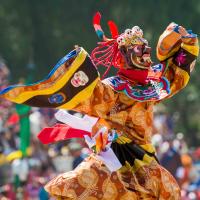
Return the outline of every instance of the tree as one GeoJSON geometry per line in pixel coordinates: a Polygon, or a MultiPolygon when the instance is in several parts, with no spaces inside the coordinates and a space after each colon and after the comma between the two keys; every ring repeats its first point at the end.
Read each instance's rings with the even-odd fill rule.
{"type": "MultiPolygon", "coordinates": [[[[104,0],[98,1],[90,0],[84,1],[76,0],[72,1],[66,0],[45,0],[41,1],[37,0],[28,1],[24,0],[1,0],[0,9],[0,54],[7,62],[12,74],[11,80],[14,84],[19,77],[25,77],[30,70],[27,65],[31,63],[36,67],[30,72],[34,75],[35,82],[42,79],[58,60],[72,49],[75,44],[82,46],[90,52],[95,47],[98,40],[94,32],[92,25],[92,17],[98,9],[103,15],[102,24],[107,34],[108,32],[106,22],[111,19],[115,21],[121,31],[127,28],[130,28],[135,25],[140,25],[144,32],[145,37],[150,41],[150,45],[155,49],[158,38],[167,25],[172,21],[183,25],[187,28],[193,28],[198,34],[200,31],[199,21],[200,17],[200,2],[197,0],[190,1],[184,0],[178,1],[170,0],[166,1],[152,0],[128,0],[124,1],[116,0],[104,0]]],[[[184,91],[174,97],[173,101],[170,100],[166,102],[166,106],[169,106],[169,111],[173,116],[178,112],[179,119],[177,122],[176,130],[181,130],[188,134],[193,135],[189,138],[196,138],[200,131],[200,125],[198,117],[200,111],[198,101],[199,96],[198,89],[199,87],[198,76],[199,71],[198,66],[190,84],[184,91]]],[[[152,56],[156,61],[155,50],[152,56]]]]}

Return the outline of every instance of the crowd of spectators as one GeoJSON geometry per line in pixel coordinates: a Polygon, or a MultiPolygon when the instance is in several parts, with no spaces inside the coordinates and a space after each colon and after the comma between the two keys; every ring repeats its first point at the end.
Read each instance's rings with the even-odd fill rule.
{"type": "MultiPolygon", "coordinates": [[[[20,127],[19,122],[20,118],[16,111],[15,105],[3,99],[0,99],[0,200],[27,200],[50,199],[43,187],[52,177],[56,176],[56,174],[74,169],[88,154],[88,150],[83,140],[69,140],[50,145],[42,145],[37,138],[37,135],[42,128],[52,126],[56,123],[54,115],[55,111],[56,110],[44,108],[31,108],[29,115],[31,137],[30,144],[25,157],[20,151],[20,134],[19,136],[20,127]]],[[[165,112],[156,112],[154,122],[154,133],[152,141],[157,151],[157,156],[161,164],[172,173],[178,182],[182,190],[182,200],[196,199],[200,198],[200,191],[198,191],[200,187],[200,148],[193,149],[189,148],[183,133],[174,134],[173,121],[171,117],[165,112]]],[[[0,61],[0,89],[4,88],[8,85],[9,71],[4,63],[0,61]]]]}
{"type": "Polygon", "coordinates": [[[152,138],[152,142],[156,149],[157,153],[158,161],[159,159],[161,165],[165,167],[174,176],[178,183],[181,189],[182,200],[189,200],[191,199],[196,200],[200,200],[200,147],[195,148],[193,147],[189,147],[186,141],[184,134],[180,132],[175,134],[173,130],[173,120],[171,116],[170,116],[165,112],[159,112],[155,113],[154,118],[154,134],[152,138]]]}
{"type": "MultiPolygon", "coordinates": [[[[64,141],[56,144],[46,145],[41,144],[37,137],[37,135],[42,128],[52,126],[56,123],[54,115],[55,111],[56,110],[44,108],[41,109],[37,108],[31,108],[29,113],[30,129],[31,136],[30,141],[30,145],[27,150],[27,154],[25,157],[20,150],[20,122],[19,124],[20,117],[16,110],[16,106],[10,102],[0,98],[0,199],[3,200],[26,200],[51,199],[45,191],[43,187],[47,182],[59,173],[71,170],[74,168],[87,156],[88,152],[83,141],[81,140],[74,140],[64,141]]],[[[4,89],[8,84],[9,74],[9,70],[2,60],[0,63],[0,90],[4,89]]]]}

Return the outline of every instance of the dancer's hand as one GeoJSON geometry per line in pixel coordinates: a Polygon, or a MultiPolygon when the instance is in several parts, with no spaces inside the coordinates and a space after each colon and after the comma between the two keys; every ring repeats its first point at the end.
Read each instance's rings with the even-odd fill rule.
{"type": "Polygon", "coordinates": [[[189,36],[190,35],[184,27],[180,26],[179,25],[179,29],[178,29],[181,36],[184,37],[189,36]]]}

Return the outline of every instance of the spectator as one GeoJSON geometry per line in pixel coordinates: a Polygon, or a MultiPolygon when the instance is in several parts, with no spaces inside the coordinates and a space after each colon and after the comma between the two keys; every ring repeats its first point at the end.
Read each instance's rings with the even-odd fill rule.
{"type": "Polygon", "coordinates": [[[77,142],[73,142],[69,144],[69,147],[71,154],[74,158],[72,165],[72,167],[73,169],[77,167],[84,159],[84,157],[81,150],[82,150],[82,146],[78,143],[77,142]]]}
{"type": "Polygon", "coordinates": [[[174,148],[173,144],[173,140],[171,137],[168,142],[169,143],[169,147],[168,149],[163,155],[160,161],[162,166],[164,166],[175,178],[176,176],[176,172],[177,168],[181,166],[181,160],[179,152],[174,148]]]}

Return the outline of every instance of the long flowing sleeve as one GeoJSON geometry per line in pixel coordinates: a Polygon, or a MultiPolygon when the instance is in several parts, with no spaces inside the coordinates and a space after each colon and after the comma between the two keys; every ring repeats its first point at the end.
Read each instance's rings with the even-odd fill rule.
{"type": "Polygon", "coordinates": [[[160,61],[165,65],[165,69],[164,76],[169,80],[170,84],[170,94],[168,98],[175,94],[186,86],[189,81],[190,77],[190,73],[193,69],[196,61],[196,59],[199,53],[199,47],[197,35],[192,33],[193,32],[189,30],[187,36],[182,36],[175,27],[172,31],[170,28],[170,24],[168,27],[160,37],[157,47],[157,56],[160,61]]]}
{"type": "Polygon", "coordinates": [[[80,103],[86,99],[90,98],[99,80],[99,74],[88,54],[83,48],[79,47],[72,51],[60,60],[51,71],[46,78],[38,82],[33,84],[23,85],[13,85],[6,88],[0,92],[0,96],[9,100],[15,103],[21,104],[25,104],[31,106],[37,107],[41,107],[73,109],[75,107],[80,103]]]}

